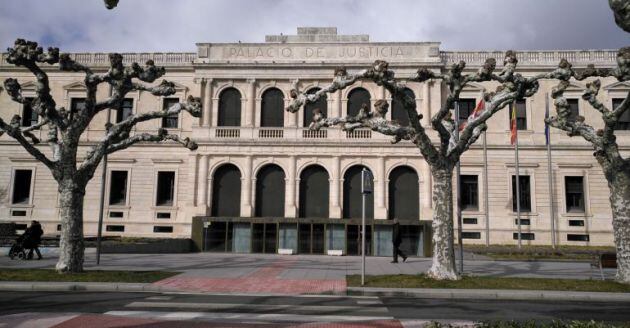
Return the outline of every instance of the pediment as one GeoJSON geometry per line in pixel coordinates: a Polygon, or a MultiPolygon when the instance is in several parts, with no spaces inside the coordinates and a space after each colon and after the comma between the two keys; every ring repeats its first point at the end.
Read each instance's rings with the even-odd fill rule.
{"type": "Polygon", "coordinates": [[[87,89],[83,81],[76,81],[74,82],[73,82],[63,86],[63,89],[66,90],[78,90],[83,91],[87,89]]]}
{"type": "Polygon", "coordinates": [[[470,82],[466,84],[462,90],[462,91],[477,92],[481,92],[486,90],[486,88],[482,85],[477,83],[471,82],[470,82]]]}
{"type": "Polygon", "coordinates": [[[28,81],[20,84],[22,90],[25,91],[35,91],[36,89],[37,83],[33,81],[28,81]]]}
{"type": "Polygon", "coordinates": [[[586,90],[586,87],[582,85],[576,83],[570,82],[568,87],[565,90],[565,92],[582,92],[586,90]]]}
{"type": "Polygon", "coordinates": [[[174,86],[177,91],[188,91],[189,89],[188,87],[182,84],[176,82],[170,81],[174,86]]]}
{"type": "Polygon", "coordinates": [[[622,82],[616,82],[603,87],[604,90],[611,91],[629,91],[630,89],[630,82],[626,81],[622,82]]]}

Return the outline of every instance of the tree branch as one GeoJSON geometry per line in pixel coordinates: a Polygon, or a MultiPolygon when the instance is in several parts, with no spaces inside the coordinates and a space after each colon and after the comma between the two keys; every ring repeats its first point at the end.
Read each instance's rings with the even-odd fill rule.
{"type": "Polygon", "coordinates": [[[324,127],[328,127],[338,125],[345,131],[351,132],[358,128],[368,128],[374,131],[387,135],[394,136],[392,143],[397,143],[402,140],[413,140],[415,136],[414,128],[404,127],[396,122],[389,121],[383,118],[388,110],[389,106],[386,100],[377,100],[374,105],[376,112],[371,112],[368,105],[364,105],[356,116],[347,116],[343,118],[326,118],[318,108],[314,110],[313,120],[308,128],[312,130],[318,130],[324,127]]]}
{"type": "Polygon", "coordinates": [[[158,134],[154,135],[148,133],[144,133],[127,138],[119,142],[113,144],[106,148],[106,153],[109,154],[121,150],[125,149],[135,144],[142,142],[162,142],[167,140],[171,140],[176,142],[191,150],[195,150],[199,147],[195,142],[190,139],[186,137],[182,138],[176,135],[172,135],[168,133],[166,129],[162,128],[158,130],[158,134]]]}
{"type": "Polygon", "coordinates": [[[13,138],[28,152],[34,157],[48,167],[48,168],[53,169],[55,165],[55,163],[47,158],[42,152],[33,145],[39,143],[39,139],[29,132],[33,130],[21,130],[19,126],[20,124],[20,118],[17,114],[12,119],[10,124],[6,124],[0,117],[0,136],[5,133],[13,138]],[[26,137],[31,138],[33,144],[29,143],[26,137]]]}

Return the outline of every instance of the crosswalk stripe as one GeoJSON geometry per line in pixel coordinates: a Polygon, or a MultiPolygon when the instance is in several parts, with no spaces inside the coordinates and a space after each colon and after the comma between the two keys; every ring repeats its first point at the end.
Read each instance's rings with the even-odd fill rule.
{"type": "Polygon", "coordinates": [[[170,296],[153,296],[151,297],[144,298],[147,300],[162,301],[167,301],[172,299],[174,297],[170,296]]]}
{"type": "Polygon", "coordinates": [[[227,303],[206,303],[184,302],[133,302],[124,306],[130,308],[162,308],[185,309],[225,310],[234,309],[245,309],[264,311],[286,311],[319,312],[335,311],[354,312],[364,312],[387,313],[387,308],[383,307],[349,306],[336,306],[319,305],[315,306],[307,305],[273,304],[249,304],[227,303]]]}
{"type": "Polygon", "coordinates": [[[253,321],[260,322],[346,322],[361,321],[384,320],[393,320],[393,316],[360,316],[338,315],[310,315],[292,314],[270,313],[266,314],[252,313],[224,313],[202,312],[172,312],[150,311],[110,311],[105,313],[106,315],[141,318],[159,320],[194,320],[198,321],[229,320],[234,320],[241,323],[253,321]]]}

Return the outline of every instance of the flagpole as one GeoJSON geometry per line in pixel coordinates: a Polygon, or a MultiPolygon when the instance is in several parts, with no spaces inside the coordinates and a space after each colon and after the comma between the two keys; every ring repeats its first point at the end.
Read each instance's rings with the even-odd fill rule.
{"type": "MultiPolygon", "coordinates": [[[[545,131],[547,154],[548,178],[549,194],[549,198],[550,204],[549,208],[550,214],[551,232],[552,248],[556,248],[557,244],[556,237],[555,218],[554,207],[554,200],[552,163],[550,134],[549,127],[547,122],[545,122],[545,131]]],[[[545,95],[545,118],[549,118],[549,98],[547,92],[545,95]]]]}
{"type": "MultiPolygon", "coordinates": [[[[459,254],[460,255],[459,270],[460,274],[463,274],[464,267],[463,262],[464,261],[463,254],[462,222],[461,201],[460,192],[461,194],[461,170],[460,159],[456,164],[456,206],[457,216],[458,232],[459,254]]],[[[455,101],[455,128],[454,126],[455,133],[456,143],[459,142],[459,103],[455,101]]]]}
{"type": "Polygon", "coordinates": [[[490,229],[489,224],[490,226],[489,209],[488,181],[487,148],[487,139],[486,135],[487,131],[484,131],[483,136],[483,147],[484,169],[484,199],[485,221],[486,242],[486,246],[490,246],[490,229]]]}
{"type": "Polygon", "coordinates": [[[512,122],[514,132],[515,140],[515,170],[516,204],[517,214],[518,236],[518,248],[521,249],[522,245],[522,232],[520,214],[520,179],[519,158],[518,127],[516,121],[516,105],[514,101],[512,104],[512,122]]]}

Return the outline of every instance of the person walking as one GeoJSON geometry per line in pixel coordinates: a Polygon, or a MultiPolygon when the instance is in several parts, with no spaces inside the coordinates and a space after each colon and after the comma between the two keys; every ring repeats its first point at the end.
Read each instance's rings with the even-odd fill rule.
{"type": "Polygon", "coordinates": [[[400,232],[399,222],[397,218],[395,218],[394,223],[392,227],[392,232],[393,254],[393,261],[390,263],[398,263],[398,256],[401,256],[403,258],[403,262],[405,262],[407,258],[407,256],[400,250],[400,246],[402,242],[402,240],[400,232]]]}
{"type": "Polygon", "coordinates": [[[41,242],[41,237],[43,234],[43,230],[40,223],[34,219],[24,233],[24,248],[29,249],[26,259],[33,259],[33,251],[38,255],[38,260],[42,260],[42,256],[40,250],[38,248],[41,242]]]}

